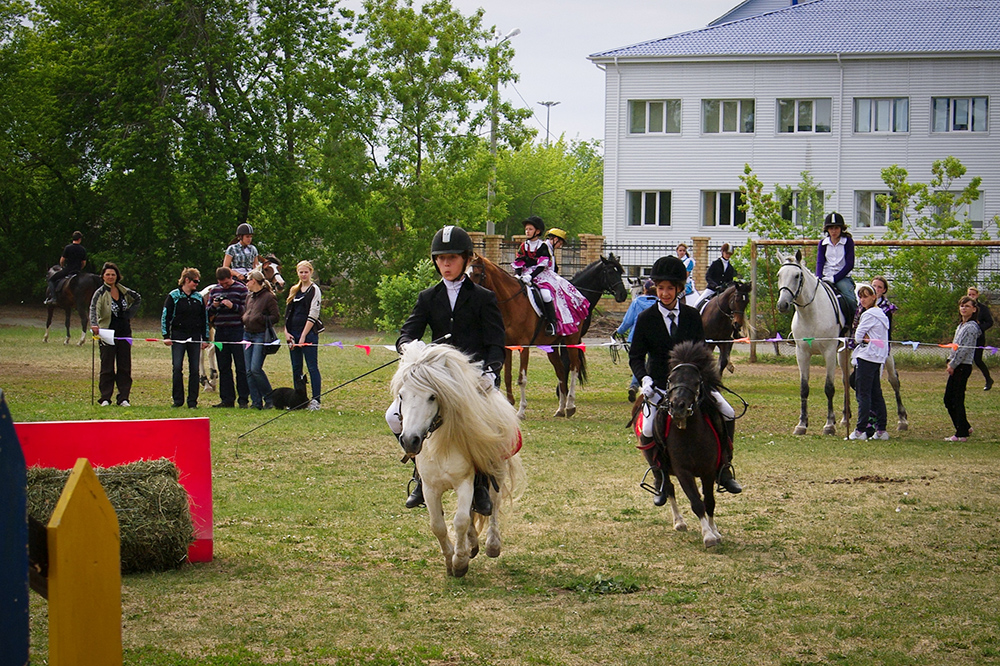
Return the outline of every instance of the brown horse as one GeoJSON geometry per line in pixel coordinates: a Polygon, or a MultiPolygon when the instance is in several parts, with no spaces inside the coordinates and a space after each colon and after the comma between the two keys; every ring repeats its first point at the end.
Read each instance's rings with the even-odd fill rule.
{"type": "MultiPolygon", "coordinates": [[[[745,325],[745,311],[750,299],[751,283],[732,282],[725,290],[709,301],[702,311],[702,321],[706,340],[722,341],[736,339],[745,325]]],[[[734,369],[730,359],[733,342],[708,343],[719,348],[719,373],[727,369],[732,373],[734,369]]]]}
{"type": "MultiPolygon", "coordinates": [[[[56,303],[47,305],[47,320],[43,342],[48,342],[49,336],[49,330],[52,323],[54,312],[57,307],[65,310],[65,319],[66,337],[63,344],[68,344],[70,339],[70,325],[71,313],[74,308],[80,317],[82,331],[78,346],[83,346],[88,330],[89,309],[93,295],[102,282],[101,277],[95,274],[82,272],[63,280],[58,286],[56,293],[56,303]]],[[[60,270],[61,266],[54,266],[48,270],[48,278],[60,270]]]]}
{"type": "MultiPolygon", "coordinates": [[[[628,297],[621,277],[624,271],[616,258],[612,255],[592,263],[575,276],[572,282],[589,302],[589,313],[579,332],[570,336],[550,336],[544,332],[544,320],[536,314],[530,303],[524,283],[514,277],[486,258],[477,254],[469,265],[472,280],[496,293],[506,329],[506,344],[510,347],[540,345],[559,346],[546,354],[558,378],[557,394],[559,398],[559,407],[554,416],[571,418],[575,413],[575,384],[586,379],[585,359],[581,349],[570,347],[578,344],[589,326],[590,315],[603,293],[612,293],[619,303],[628,297]]],[[[519,373],[517,383],[520,388],[519,417],[523,419],[527,405],[526,397],[527,369],[530,349],[521,349],[519,355],[519,373]]],[[[515,405],[512,389],[512,351],[507,348],[504,372],[507,400],[515,405]]]]}

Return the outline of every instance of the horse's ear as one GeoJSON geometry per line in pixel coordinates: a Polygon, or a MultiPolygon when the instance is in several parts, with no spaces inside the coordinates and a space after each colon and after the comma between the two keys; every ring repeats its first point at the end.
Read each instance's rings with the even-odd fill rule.
{"type": "Polygon", "coordinates": [[[796,250],[795,257],[796,263],[801,263],[802,261],[802,254],[801,249],[797,249],[799,250],[796,250]]]}

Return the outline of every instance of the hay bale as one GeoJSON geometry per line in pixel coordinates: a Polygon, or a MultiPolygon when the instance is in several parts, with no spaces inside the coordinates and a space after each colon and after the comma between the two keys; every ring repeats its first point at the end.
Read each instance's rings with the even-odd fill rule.
{"type": "MultiPolygon", "coordinates": [[[[186,559],[189,545],[194,541],[194,531],[189,508],[188,493],[178,482],[179,470],[171,460],[162,458],[106,468],[94,469],[116,513],[119,523],[122,573],[152,572],[178,568],[186,559]]],[[[27,470],[27,502],[29,515],[45,524],[49,521],[70,474],[69,470],[33,467],[27,470]]]]}

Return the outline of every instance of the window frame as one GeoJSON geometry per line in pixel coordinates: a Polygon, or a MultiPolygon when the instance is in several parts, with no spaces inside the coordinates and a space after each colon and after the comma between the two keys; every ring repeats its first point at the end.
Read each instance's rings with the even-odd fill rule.
{"type": "Polygon", "coordinates": [[[742,193],[738,190],[701,190],[701,218],[700,223],[702,228],[721,228],[740,229],[744,228],[746,223],[746,213],[738,209],[743,202],[742,193]],[[722,222],[721,217],[724,210],[728,210],[728,221],[722,222]],[[710,210],[712,219],[709,224],[710,210]],[[709,200],[710,195],[712,199],[711,204],[709,200]],[[723,201],[728,197],[728,202],[723,201]]]}
{"type": "Polygon", "coordinates": [[[752,98],[702,98],[701,103],[701,134],[754,134],[756,121],[756,100],[752,98]],[[717,106],[715,129],[708,130],[709,108],[712,104],[717,106]],[[735,115],[732,119],[735,123],[735,129],[727,129],[727,109],[731,108],[735,103],[735,115]]]}
{"type": "Polygon", "coordinates": [[[855,97],[852,102],[854,116],[852,126],[853,134],[875,134],[882,135],[905,134],[909,133],[909,110],[910,102],[909,97],[855,97]],[[905,128],[899,129],[900,106],[905,112],[905,128]],[[882,117],[883,112],[887,113],[885,120],[890,129],[881,129],[882,117]],[[867,116],[866,125],[867,129],[863,129],[859,123],[863,116],[867,116]],[[862,114],[860,104],[867,104],[868,108],[866,113],[862,114]]]}
{"type": "Polygon", "coordinates": [[[629,99],[627,105],[628,120],[627,129],[627,134],[631,136],[681,134],[681,121],[682,99],[665,99],[629,99]],[[651,129],[651,123],[653,115],[652,105],[660,105],[660,114],[661,120],[659,129],[651,129]],[[636,129],[636,109],[640,108],[641,104],[643,130],[636,129]]]}
{"type": "Polygon", "coordinates": [[[668,228],[672,227],[672,190],[640,190],[626,190],[626,209],[625,228],[663,227],[668,228]],[[651,204],[650,200],[651,196],[656,198],[652,205],[656,219],[652,222],[647,221],[647,215],[651,204]],[[633,224],[636,196],[640,206],[638,222],[633,224]],[[661,218],[665,211],[666,219],[665,223],[661,218]]]}
{"type": "Polygon", "coordinates": [[[931,97],[931,133],[938,134],[950,133],[969,134],[989,133],[989,95],[973,95],[971,96],[937,96],[931,97]],[[968,129],[956,129],[956,115],[958,111],[958,102],[967,102],[967,109],[966,116],[968,129]],[[944,117],[946,125],[944,129],[939,129],[939,102],[946,102],[944,117]],[[977,104],[980,100],[982,104],[982,116],[977,115],[977,104]],[[977,117],[981,117],[982,127],[977,130],[977,117]]]}
{"type": "Polygon", "coordinates": [[[777,98],[776,103],[776,127],[778,135],[787,134],[832,134],[832,98],[817,97],[819,98],[777,98]],[[810,129],[800,129],[800,124],[803,107],[807,102],[810,106],[810,129]],[[781,111],[790,104],[792,108],[792,120],[794,125],[794,129],[785,129],[786,125],[781,111]],[[827,124],[823,130],[819,129],[820,103],[825,107],[827,124]]]}
{"type": "Polygon", "coordinates": [[[891,208],[883,208],[876,198],[881,195],[889,196],[890,192],[886,191],[870,190],[854,190],[855,214],[855,227],[861,229],[887,229],[888,222],[891,218],[891,208]],[[868,219],[868,224],[862,224],[862,218],[863,208],[861,204],[863,194],[866,195],[867,206],[864,207],[864,213],[868,219]],[[875,224],[874,221],[880,213],[881,214],[882,224],[875,224]]]}

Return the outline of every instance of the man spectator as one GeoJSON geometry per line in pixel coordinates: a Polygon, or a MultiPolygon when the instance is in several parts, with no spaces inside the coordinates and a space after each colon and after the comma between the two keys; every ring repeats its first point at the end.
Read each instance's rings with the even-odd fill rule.
{"type": "Polygon", "coordinates": [[[238,400],[239,408],[247,408],[249,401],[249,393],[243,344],[244,330],[242,318],[245,309],[248,290],[244,284],[234,280],[230,268],[221,267],[216,270],[217,284],[209,290],[206,306],[209,320],[215,328],[215,342],[220,343],[216,348],[216,357],[219,374],[219,392],[220,402],[212,407],[221,408],[231,408],[236,406],[238,400]],[[235,361],[235,385],[233,374],[233,365],[235,361]]]}
{"type": "Polygon", "coordinates": [[[86,265],[87,251],[82,245],[82,234],[79,230],[72,233],[72,242],[64,248],[58,264],[63,268],[49,278],[49,292],[45,301],[45,305],[56,304],[57,300],[57,289],[61,280],[66,277],[72,276],[80,272],[86,265]]]}
{"type": "Polygon", "coordinates": [[[976,301],[977,311],[974,319],[979,325],[981,332],[976,341],[976,346],[973,359],[974,363],[984,375],[985,381],[984,391],[990,391],[993,385],[993,381],[989,370],[983,359],[983,353],[986,343],[985,333],[993,324],[993,317],[987,302],[979,300],[980,293],[977,287],[969,287],[967,291],[967,295],[976,301]]]}

